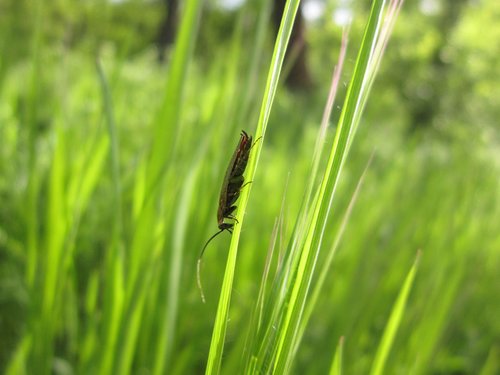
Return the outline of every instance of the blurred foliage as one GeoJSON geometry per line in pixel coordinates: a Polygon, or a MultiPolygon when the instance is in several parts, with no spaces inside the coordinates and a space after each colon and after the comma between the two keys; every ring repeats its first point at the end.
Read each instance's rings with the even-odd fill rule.
{"type": "Polygon", "coordinates": [[[102,0],[82,0],[76,1],[68,0],[46,1],[16,0],[0,0],[0,45],[2,45],[2,65],[7,65],[29,57],[33,47],[33,39],[37,26],[37,22],[41,22],[40,30],[45,48],[78,49],[92,55],[96,55],[103,44],[111,44],[119,52],[129,56],[141,52],[150,47],[156,36],[159,21],[162,14],[162,8],[159,1],[135,1],[113,2],[102,0]]]}
{"type": "MultiPolygon", "coordinates": [[[[498,106],[493,103],[500,95],[500,69],[499,64],[500,46],[497,42],[500,31],[500,3],[494,0],[466,1],[435,1],[436,7],[430,14],[423,12],[421,2],[406,2],[394,31],[375,86],[384,87],[383,91],[377,95],[376,106],[371,105],[367,117],[378,122],[396,122],[411,130],[430,128],[447,135],[466,136],[460,132],[471,126],[487,138],[494,136],[491,126],[498,117],[498,106]],[[394,113],[395,108],[404,112],[394,113]],[[459,123],[466,126],[455,126],[459,123]]],[[[328,67],[324,62],[332,60],[337,52],[340,41],[339,28],[327,20],[323,20],[317,26],[310,29],[309,36],[311,47],[313,72],[319,77],[318,81],[326,80],[329,74],[328,67]]],[[[355,16],[350,35],[351,45],[356,46],[362,24],[359,17],[355,16]]],[[[343,75],[350,76],[348,70],[343,75]]],[[[351,57],[356,52],[351,50],[351,57]]]]}
{"type": "MultiPolygon", "coordinates": [[[[477,131],[486,132],[485,136],[491,136],[485,126],[497,118],[499,109],[494,101],[500,94],[499,61],[500,47],[497,41],[500,35],[500,4],[494,0],[424,0],[406,3],[396,27],[377,82],[384,87],[383,97],[377,99],[377,108],[370,108],[375,118],[383,122],[394,116],[410,129],[429,127],[454,132],[452,124],[461,123],[477,127],[477,131]],[[393,114],[394,102],[404,104],[405,113],[393,114]],[[432,4],[428,10],[424,4],[432,4]]],[[[2,50],[0,80],[8,66],[28,57],[33,47],[33,36],[36,24],[33,20],[43,20],[41,30],[44,45],[67,49],[77,49],[96,56],[103,45],[112,45],[119,55],[130,56],[154,47],[158,26],[164,11],[161,1],[134,1],[112,2],[101,0],[77,1],[61,0],[48,2],[24,0],[0,0],[0,43],[2,50]]],[[[310,65],[317,82],[323,82],[329,78],[329,64],[324,63],[335,58],[340,40],[340,28],[331,22],[331,14],[336,10],[336,2],[330,1],[321,19],[308,25],[308,42],[311,46],[310,65]]],[[[226,48],[233,33],[236,13],[225,11],[209,1],[201,23],[202,31],[196,48],[202,57],[201,61],[210,62],[220,48],[226,48]]],[[[367,10],[363,3],[355,3],[353,10],[354,22],[351,26],[351,45],[355,46],[360,37],[363,15],[367,10]]],[[[255,22],[254,8],[246,7],[246,33],[250,33],[255,22]]],[[[351,48],[350,56],[357,52],[351,48]]],[[[346,71],[343,76],[348,77],[350,72],[346,71]]]]}

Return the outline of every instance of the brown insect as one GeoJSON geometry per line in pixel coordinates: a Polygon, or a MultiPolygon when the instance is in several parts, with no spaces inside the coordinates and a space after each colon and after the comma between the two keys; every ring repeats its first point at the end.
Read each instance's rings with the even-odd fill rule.
{"type": "Polygon", "coordinates": [[[238,144],[229,163],[222,185],[219,200],[219,204],[217,214],[217,219],[219,231],[209,238],[205,244],[198,258],[197,267],[197,281],[203,303],[205,301],[200,276],[200,270],[201,260],[205,250],[209,243],[217,236],[224,231],[232,232],[234,226],[234,222],[226,222],[225,220],[230,219],[238,222],[233,213],[237,207],[235,203],[239,197],[241,190],[244,186],[244,173],[247,165],[250,152],[252,145],[252,136],[250,136],[244,131],[242,131],[238,144]]]}

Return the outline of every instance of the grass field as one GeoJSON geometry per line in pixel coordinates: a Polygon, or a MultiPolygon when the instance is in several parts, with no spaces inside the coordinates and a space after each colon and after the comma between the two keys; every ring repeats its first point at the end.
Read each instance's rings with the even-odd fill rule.
{"type": "MultiPolygon", "coordinates": [[[[27,63],[9,66],[0,86],[0,356],[0,370],[10,374],[185,374],[207,373],[386,374],[497,374],[500,370],[500,235],[500,162],[495,136],[462,126],[444,136],[424,132],[410,134],[390,114],[384,122],[376,116],[378,96],[384,96],[384,87],[373,83],[387,28],[379,17],[383,1],[375,1],[361,44],[348,46],[354,58],[346,60],[339,91],[329,123],[322,120],[330,87],[324,84],[308,96],[290,92],[277,83],[297,1],[291,1],[271,56],[258,29],[250,48],[245,48],[243,26],[236,28],[230,47],[217,50],[210,64],[200,63],[193,53],[201,4],[188,0],[175,52],[168,66],[158,66],[151,51],[126,60],[104,47],[98,59],[81,50],[48,49],[34,36],[32,56],[27,63]],[[202,302],[196,282],[196,261],[206,240],[217,231],[216,213],[221,183],[242,129],[256,138],[245,176],[251,183],[241,191],[233,234],[223,233],[210,243],[202,260],[201,278],[207,303],[202,302]],[[360,117],[366,103],[368,117],[360,117]]],[[[332,73],[338,60],[324,62],[332,73]]]]}

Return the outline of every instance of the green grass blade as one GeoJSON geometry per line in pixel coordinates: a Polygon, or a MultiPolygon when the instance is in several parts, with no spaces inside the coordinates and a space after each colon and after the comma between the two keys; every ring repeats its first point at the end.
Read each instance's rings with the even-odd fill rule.
{"type": "Polygon", "coordinates": [[[31,43],[31,58],[32,68],[29,84],[29,97],[28,107],[25,114],[27,124],[29,128],[28,139],[28,173],[29,179],[27,189],[26,210],[27,242],[28,264],[26,277],[29,286],[35,288],[37,268],[39,262],[38,255],[39,247],[38,228],[40,224],[37,212],[37,203],[40,196],[40,177],[37,170],[37,152],[36,148],[37,138],[37,130],[36,121],[38,110],[39,93],[40,89],[41,53],[43,33],[43,18],[44,9],[42,1],[35,1],[33,5],[34,12],[33,21],[35,25],[31,43]]]}
{"type": "Polygon", "coordinates": [[[498,346],[493,346],[490,350],[488,354],[488,356],[481,370],[480,375],[494,375],[499,373],[500,371],[500,350],[498,346]]]}
{"type": "MultiPolygon", "coordinates": [[[[286,49],[291,33],[296,12],[299,4],[298,0],[287,1],[280,29],[277,38],[273,54],[261,108],[259,120],[254,139],[262,138],[255,146],[252,150],[248,163],[246,180],[253,181],[253,179],[263,143],[265,134],[284,59],[286,49]]],[[[220,370],[226,330],[237,252],[241,228],[244,219],[244,215],[251,187],[251,183],[246,190],[244,188],[241,194],[239,206],[235,216],[239,224],[235,225],[234,231],[232,237],[216,316],[208,359],[206,374],[217,374],[220,370]]]]}
{"type": "Polygon", "coordinates": [[[406,305],[413,283],[417,270],[420,257],[420,253],[419,253],[407,276],[392,310],[391,315],[385,329],[374,360],[370,374],[375,375],[379,375],[384,373],[384,368],[397,332],[399,326],[404,316],[406,305]]]}
{"type": "MultiPolygon", "coordinates": [[[[198,0],[191,0],[186,3],[169,68],[164,100],[160,111],[154,120],[151,152],[146,162],[144,181],[139,174],[139,187],[136,191],[134,210],[137,214],[134,233],[129,252],[129,260],[126,268],[127,278],[125,282],[125,298],[120,327],[120,345],[117,351],[115,368],[118,373],[125,374],[130,373],[141,333],[141,322],[149,312],[146,308],[151,288],[158,291],[158,282],[167,281],[168,278],[158,278],[158,272],[164,267],[168,268],[168,264],[159,263],[158,260],[164,250],[165,242],[165,233],[170,215],[165,215],[164,210],[168,204],[164,199],[164,186],[176,186],[175,180],[177,168],[174,164],[178,153],[176,143],[182,130],[179,122],[183,106],[183,97],[186,84],[186,77],[198,31],[198,22],[202,7],[202,2],[198,0]],[[142,196],[143,202],[138,201],[142,196]],[[150,249],[146,253],[143,249],[150,249]]],[[[144,337],[141,342],[153,346],[152,341],[157,339],[144,337]]],[[[141,360],[148,361],[155,356],[143,351],[144,356],[141,360]]],[[[165,363],[157,362],[156,367],[169,366],[165,363]]],[[[170,190],[171,199],[177,187],[170,190]]],[[[169,340],[174,336],[168,333],[169,340]]]]}
{"type": "MultiPolygon", "coordinates": [[[[244,359],[245,367],[245,373],[253,373],[257,363],[256,358],[253,354],[257,339],[261,329],[262,329],[264,318],[267,314],[265,301],[267,284],[269,284],[269,276],[271,264],[275,256],[278,232],[282,231],[283,226],[287,185],[286,186],[283,195],[279,217],[276,220],[273,229],[265,263],[262,277],[258,293],[250,321],[246,339],[244,352],[246,355],[244,359]]],[[[279,264],[279,258],[276,262],[279,264]]]]}
{"type": "Polygon", "coordinates": [[[122,194],[121,177],[119,165],[119,138],[117,133],[117,129],[113,111],[113,105],[109,86],[99,59],[96,59],[96,66],[101,87],[103,98],[104,108],[109,139],[110,139],[110,157],[111,171],[114,190],[113,195],[114,202],[113,207],[114,213],[115,211],[113,229],[114,237],[114,241],[118,244],[118,248],[122,246],[120,244],[123,230],[122,227],[122,194]]]}
{"type": "Polygon", "coordinates": [[[185,5],[184,14],[180,25],[178,37],[176,40],[172,58],[168,73],[168,80],[164,99],[161,110],[155,120],[150,158],[148,165],[148,169],[146,189],[147,194],[151,194],[152,190],[157,187],[167,166],[168,161],[172,162],[177,148],[176,143],[181,129],[178,125],[181,113],[182,105],[182,101],[185,89],[187,71],[190,61],[198,33],[198,25],[203,3],[199,0],[188,0],[185,5]]]}
{"type": "Polygon", "coordinates": [[[356,113],[363,111],[359,106],[361,98],[367,88],[363,84],[370,69],[369,65],[370,57],[377,40],[376,37],[380,28],[384,1],[374,1],[358,56],[341,115],[334,142],[323,180],[320,188],[317,202],[315,206],[305,242],[301,250],[298,266],[292,288],[289,302],[280,335],[274,368],[275,373],[284,373],[289,371],[293,357],[292,353],[299,337],[298,332],[319,249],[321,244],[334,193],[339,179],[341,170],[347,156],[348,145],[356,127],[356,113]]]}
{"type": "Polygon", "coordinates": [[[32,341],[30,336],[25,335],[13,354],[11,359],[5,371],[5,375],[24,375],[29,374],[26,367],[27,361],[27,356],[30,350],[31,346],[31,341],[32,341]]]}
{"type": "MultiPolygon", "coordinates": [[[[123,285],[123,273],[122,234],[123,230],[122,225],[122,211],[121,207],[122,203],[121,192],[122,191],[119,164],[119,144],[117,130],[113,110],[113,105],[109,86],[103,69],[99,60],[97,58],[96,63],[96,67],[101,88],[103,107],[110,148],[110,164],[113,186],[113,209],[115,213],[112,229],[111,242],[106,258],[106,264],[107,274],[110,275],[108,288],[106,290],[105,309],[104,307],[105,347],[116,348],[118,340],[119,324],[121,320],[121,310],[123,306],[124,296],[122,291],[123,285]]],[[[112,369],[116,351],[114,350],[108,350],[103,352],[100,369],[101,374],[109,373],[112,369]]]]}
{"type": "Polygon", "coordinates": [[[198,21],[202,6],[200,0],[189,0],[186,5],[168,74],[168,79],[165,91],[165,97],[160,111],[155,119],[151,151],[147,163],[145,180],[144,193],[137,196],[145,198],[143,202],[136,201],[134,209],[141,212],[138,216],[137,226],[131,248],[131,268],[127,283],[127,290],[132,291],[139,276],[138,272],[139,266],[144,260],[143,247],[156,248],[151,233],[157,210],[155,205],[163,197],[160,189],[167,180],[167,170],[171,178],[176,175],[168,167],[174,165],[176,150],[175,141],[178,134],[173,134],[180,131],[179,121],[182,108],[182,99],[186,82],[185,78],[197,35],[198,21]]]}
{"type": "Polygon", "coordinates": [[[185,247],[186,235],[188,228],[189,209],[191,205],[193,197],[193,193],[196,183],[200,164],[198,159],[196,166],[189,169],[189,173],[184,183],[179,201],[175,220],[171,254],[165,254],[170,256],[170,266],[168,282],[167,302],[163,313],[164,319],[161,320],[161,324],[158,328],[162,334],[160,337],[156,352],[156,359],[153,369],[153,374],[158,375],[164,374],[165,370],[172,361],[171,357],[175,338],[177,318],[180,301],[180,284],[182,265],[184,257],[183,250],[185,247]]]}
{"type": "Polygon", "coordinates": [[[335,235],[333,243],[324,262],[323,263],[317,280],[312,291],[310,300],[306,307],[303,320],[301,321],[297,344],[299,343],[305,331],[308,322],[313,312],[322,290],[323,286],[328,275],[331,270],[331,266],[338,247],[342,238],[350,218],[351,214],[367,173],[373,159],[373,154],[372,154],[358,182],[347,209],[344,214],[339,228],[335,235]]]}
{"type": "Polygon", "coordinates": [[[341,337],[338,344],[330,369],[329,375],[341,375],[342,373],[342,363],[343,353],[344,339],[345,338],[341,337]]]}

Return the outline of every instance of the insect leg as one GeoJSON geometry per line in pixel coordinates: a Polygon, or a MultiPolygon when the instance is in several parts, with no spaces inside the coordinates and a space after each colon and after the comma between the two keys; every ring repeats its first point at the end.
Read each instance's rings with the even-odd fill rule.
{"type": "Polygon", "coordinates": [[[262,139],[264,137],[260,136],[261,137],[257,138],[251,146],[250,149],[254,147],[256,143],[262,139]]]}
{"type": "Polygon", "coordinates": [[[242,189],[249,184],[250,184],[254,181],[250,181],[246,183],[241,186],[240,191],[242,189]]]}

